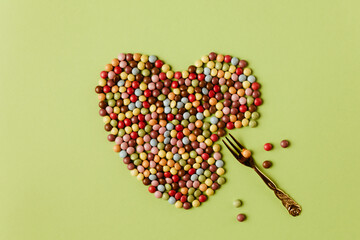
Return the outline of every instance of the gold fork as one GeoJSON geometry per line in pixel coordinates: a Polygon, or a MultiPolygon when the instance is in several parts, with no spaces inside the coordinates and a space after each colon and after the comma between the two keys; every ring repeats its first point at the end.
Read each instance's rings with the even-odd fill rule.
{"type": "Polygon", "coordinates": [[[223,140],[222,140],[226,146],[236,159],[242,164],[251,168],[255,170],[255,171],[262,179],[270,189],[274,191],[276,197],[280,199],[282,203],[288,211],[292,216],[298,216],[301,212],[302,210],[300,205],[293,199],[283,191],[276,186],[267,176],[258,169],[252,157],[246,158],[242,156],[241,151],[244,147],[230,134],[230,136],[236,144],[236,145],[227,137],[226,136],[226,140],[230,143],[233,148],[232,148],[223,140]]]}

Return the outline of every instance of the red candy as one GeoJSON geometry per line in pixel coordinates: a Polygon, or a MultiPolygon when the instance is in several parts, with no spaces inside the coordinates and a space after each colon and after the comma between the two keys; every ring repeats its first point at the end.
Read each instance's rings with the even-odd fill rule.
{"type": "Polygon", "coordinates": [[[171,88],[177,88],[178,86],[178,82],[177,81],[173,81],[171,84],[171,88]]]}
{"type": "Polygon", "coordinates": [[[166,74],[167,73],[161,72],[159,75],[159,79],[162,80],[163,80],[167,79],[166,74]]]}
{"type": "Polygon", "coordinates": [[[205,202],[207,199],[208,198],[204,195],[200,195],[199,198],[200,203],[201,202],[205,202]]]}
{"type": "Polygon", "coordinates": [[[266,151],[270,151],[273,147],[271,143],[266,143],[265,145],[264,143],[264,148],[266,151]]]}
{"type": "Polygon", "coordinates": [[[117,119],[117,114],[113,113],[111,113],[110,116],[110,118],[114,120],[117,119]]]}
{"type": "Polygon", "coordinates": [[[120,74],[122,71],[122,69],[118,66],[114,68],[114,72],[117,74],[120,74]]]}
{"type": "Polygon", "coordinates": [[[247,106],[246,105],[242,105],[239,107],[239,111],[243,113],[245,113],[247,110],[247,106]]]}
{"type": "Polygon", "coordinates": [[[178,182],[179,180],[179,176],[177,175],[173,175],[172,178],[173,182],[178,182]]]}
{"type": "Polygon", "coordinates": [[[224,62],[229,63],[231,61],[232,57],[229,55],[225,55],[224,60],[224,62]]]}
{"type": "Polygon", "coordinates": [[[176,80],[177,79],[180,79],[182,77],[182,73],[180,72],[175,72],[174,76],[176,80]]]}
{"type": "Polygon", "coordinates": [[[230,130],[234,128],[234,123],[233,122],[229,122],[226,124],[226,128],[230,130]]]}
{"type": "Polygon", "coordinates": [[[163,66],[163,62],[161,60],[157,60],[156,62],[155,60],[155,67],[160,68],[163,66]]]}
{"type": "Polygon", "coordinates": [[[107,85],[103,87],[103,92],[106,93],[110,92],[111,88],[107,85]]]}
{"type": "Polygon", "coordinates": [[[156,189],[157,188],[153,186],[149,186],[148,189],[149,192],[151,193],[155,193],[156,189]]]}
{"type": "Polygon", "coordinates": [[[205,78],[205,74],[199,74],[198,76],[198,80],[201,81],[203,81],[205,78]]]}
{"type": "Polygon", "coordinates": [[[189,94],[188,98],[190,102],[194,102],[196,99],[195,95],[191,94],[189,94]]]}
{"type": "Polygon", "coordinates": [[[262,104],[262,99],[260,98],[255,98],[254,103],[257,107],[258,106],[262,104]]]}
{"type": "Polygon", "coordinates": [[[108,77],[108,73],[106,71],[102,71],[100,74],[100,77],[104,79],[106,79],[108,77]]]}
{"type": "Polygon", "coordinates": [[[258,90],[260,88],[260,84],[257,82],[255,82],[251,84],[251,88],[254,90],[258,90]]]}
{"type": "Polygon", "coordinates": [[[194,73],[190,73],[189,75],[189,79],[192,80],[196,79],[196,74],[194,73]]]}

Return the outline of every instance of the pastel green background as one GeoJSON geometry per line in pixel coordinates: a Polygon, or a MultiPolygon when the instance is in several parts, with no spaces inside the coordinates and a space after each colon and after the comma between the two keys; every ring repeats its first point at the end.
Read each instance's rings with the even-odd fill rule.
{"type": "Polygon", "coordinates": [[[359,182],[357,174],[360,167],[358,153],[359,149],[360,31],[359,1],[99,1],[34,1],[0,0],[0,137],[0,240],[46,240],[181,239],[359,239],[359,182]],[[224,150],[228,182],[202,207],[188,211],[180,210],[148,193],[146,188],[132,177],[107,140],[102,121],[98,114],[97,97],[94,90],[104,65],[121,52],[137,52],[157,55],[177,70],[182,70],[210,51],[234,55],[248,60],[262,86],[264,104],[260,108],[259,127],[234,130],[234,134],[252,151],[259,166],[263,160],[273,160],[274,166],[265,172],[283,189],[296,199],[304,208],[301,216],[294,218],[289,215],[279,201],[254,172],[240,165],[224,150]],[[285,138],[291,140],[291,148],[281,149],[278,143],[285,138]],[[275,144],[274,151],[266,152],[261,148],[266,141],[275,144]],[[249,218],[241,224],[235,220],[238,213],[245,213],[249,218]],[[244,205],[237,209],[232,206],[232,201],[237,198],[243,199],[244,205]]]}

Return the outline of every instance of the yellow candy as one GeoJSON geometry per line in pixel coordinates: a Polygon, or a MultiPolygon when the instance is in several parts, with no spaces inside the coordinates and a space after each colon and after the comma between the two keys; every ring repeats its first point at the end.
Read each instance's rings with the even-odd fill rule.
{"type": "Polygon", "coordinates": [[[130,174],[133,176],[137,176],[138,174],[138,170],[136,169],[134,169],[130,171],[130,174]]]}
{"type": "Polygon", "coordinates": [[[209,61],[208,55],[207,57],[206,55],[201,57],[201,61],[204,63],[208,63],[209,61]]]}
{"type": "Polygon", "coordinates": [[[169,71],[166,73],[166,77],[169,79],[172,79],[174,75],[174,72],[173,71],[169,71]]]}
{"type": "Polygon", "coordinates": [[[130,126],[126,126],[124,129],[127,134],[130,134],[132,132],[132,128],[130,126]]]}
{"type": "Polygon", "coordinates": [[[170,70],[170,66],[168,64],[164,64],[161,68],[162,71],[166,73],[167,72],[170,70]]]}
{"type": "Polygon", "coordinates": [[[149,170],[151,174],[156,174],[157,173],[156,169],[152,168],[149,170]]]}
{"type": "Polygon", "coordinates": [[[189,76],[189,72],[187,71],[182,71],[182,78],[187,78],[189,76]]]}
{"type": "Polygon", "coordinates": [[[245,126],[243,127],[248,126],[249,122],[249,120],[245,118],[242,120],[242,126],[245,126]]]}
{"type": "Polygon", "coordinates": [[[138,69],[140,70],[144,70],[145,69],[145,65],[144,62],[139,62],[137,66],[138,69]]]}
{"type": "MultiPolygon", "coordinates": [[[[147,84],[143,82],[139,85],[140,90],[145,91],[147,88],[147,84]]],[[[143,96],[143,95],[142,94],[142,96],[143,96]]]]}
{"type": "Polygon", "coordinates": [[[104,116],[103,118],[103,122],[106,124],[110,123],[111,120],[109,116],[104,116]]]}
{"type": "Polygon", "coordinates": [[[205,181],[205,183],[207,186],[211,186],[213,183],[213,181],[209,178],[208,177],[205,181]]]}
{"type": "Polygon", "coordinates": [[[141,113],[141,109],[137,108],[136,107],[133,111],[133,115],[136,116],[137,116],[141,113]]]}
{"type": "Polygon", "coordinates": [[[246,111],[244,114],[245,118],[250,119],[251,115],[251,112],[250,111],[246,111]]]}
{"type": "Polygon", "coordinates": [[[106,80],[101,78],[99,81],[99,85],[103,87],[104,86],[106,85],[107,81],[106,80]]]}
{"type": "Polygon", "coordinates": [[[208,68],[213,69],[215,65],[216,64],[212,61],[209,61],[206,65],[208,68]]]}
{"type": "Polygon", "coordinates": [[[193,64],[197,67],[201,67],[203,64],[204,63],[200,60],[195,61],[195,64],[193,64]]]}
{"type": "Polygon", "coordinates": [[[232,64],[229,68],[228,72],[233,73],[236,71],[236,67],[233,65],[232,64]]]}
{"type": "Polygon", "coordinates": [[[251,84],[250,83],[249,81],[245,81],[241,84],[243,84],[243,88],[245,89],[249,88],[251,84]]]}
{"type": "Polygon", "coordinates": [[[141,61],[145,63],[148,61],[148,55],[142,55],[141,57],[141,61]]]}
{"type": "Polygon", "coordinates": [[[134,81],[135,80],[135,76],[133,74],[129,74],[128,77],[129,82],[130,81],[134,81]]]}
{"type": "Polygon", "coordinates": [[[164,158],[166,156],[166,152],[164,150],[160,150],[158,153],[158,154],[160,158],[164,158]]]}
{"type": "Polygon", "coordinates": [[[118,116],[118,120],[122,121],[126,118],[124,113],[119,113],[118,116]]]}
{"type": "Polygon", "coordinates": [[[250,68],[244,68],[243,73],[246,77],[247,76],[251,75],[252,71],[250,68]]]}
{"type": "Polygon", "coordinates": [[[221,174],[222,176],[225,172],[224,168],[218,168],[216,172],[217,174],[221,176],[221,174]]]}
{"type": "Polygon", "coordinates": [[[113,111],[114,113],[119,114],[120,112],[120,108],[116,106],[117,107],[114,107],[113,111]]]}
{"type": "Polygon", "coordinates": [[[215,163],[215,159],[211,157],[206,161],[211,165],[213,165],[215,163]]]}
{"type": "Polygon", "coordinates": [[[183,205],[181,201],[176,201],[175,206],[177,208],[182,208],[183,205]]]}
{"type": "Polygon", "coordinates": [[[128,75],[126,72],[121,72],[120,74],[120,78],[123,80],[126,80],[128,75]]]}
{"type": "Polygon", "coordinates": [[[197,200],[195,200],[192,202],[192,206],[195,207],[199,207],[200,206],[200,202],[197,200]]]}
{"type": "Polygon", "coordinates": [[[205,192],[206,195],[210,196],[214,194],[214,190],[210,188],[208,188],[205,192]]]}
{"type": "Polygon", "coordinates": [[[137,176],[137,178],[140,182],[141,181],[144,179],[144,175],[141,173],[140,172],[137,176]]]}
{"type": "Polygon", "coordinates": [[[221,150],[221,146],[218,144],[214,144],[213,148],[214,152],[219,152],[221,150]]]}
{"type": "Polygon", "coordinates": [[[130,104],[130,99],[127,98],[123,100],[123,104],[127,106],[128,105],[130,104]]]}
{"type": "Polygon", "coordinates": [[[110,133],[114,135],[117,135],[118,131],[118,129],[114,127],[115,128],[112,128],[110,133]]]}
{"type": "Polygon", "coordinates": [[[210,75],[212,76],[216,76],[217,74],[217,69],[213,68],[214,69],[211,69],[210,75]]]}
{"type": "Polygon", "coordinates": [[[225,72],[224,77],[226,79],[230,79],[231,77],[231,73],[229,72],[225,72]]]}
{"type": "Polygon", "coordinates": [[[125,113],[125,117],[131,119],[129,118],[133,117],[133,112],[132,111],[128,111],[125,113]]]}

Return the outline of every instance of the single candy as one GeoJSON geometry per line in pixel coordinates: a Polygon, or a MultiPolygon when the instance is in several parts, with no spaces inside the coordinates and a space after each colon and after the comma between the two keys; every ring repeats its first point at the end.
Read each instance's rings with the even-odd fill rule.
{"type": "Polygon", "coordinates": [[[247,217],[243,214],[239,214],[237,215],[237,219],[239,222],[243,222],[246,218],[247,217]]]}
{"type": "Polygon", "coordinates": [[[267,143],[264,145],[264,149],[267,151],[270,151],[273,147],[271,143],[267,143]]]}
{"type": "Polygon", "coordinates": [[[233,206],[237,208],[239,208],[242,204],[241,200],[237,199],[233,201],[233,206]]]}
{"type": "Polygon", "coordinates": [[[285,140],[282,140],[280,143],[281,147],[286,148],[289,146],[289,141],[285,140]]]}
{"type": "Polygon", "coordinates": [[[264,161],[262,165],[263,165],[264,168],[269,168],[273,165],[272,164],[270,161],[264,161]]]}

